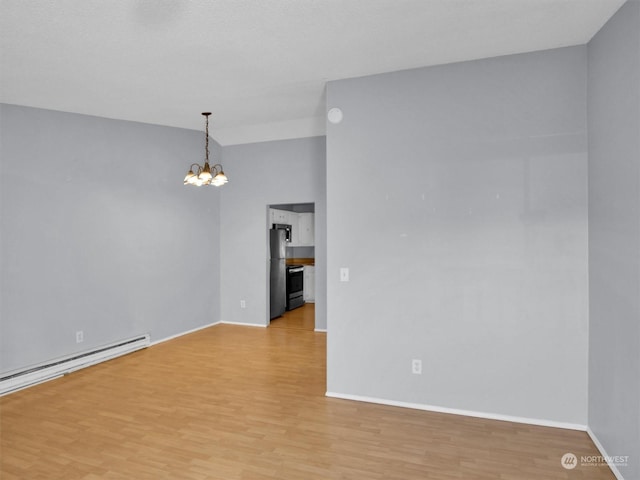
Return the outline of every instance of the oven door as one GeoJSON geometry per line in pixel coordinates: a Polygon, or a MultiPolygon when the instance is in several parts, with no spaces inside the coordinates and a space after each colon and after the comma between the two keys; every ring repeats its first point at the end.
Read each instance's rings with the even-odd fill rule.
{"type": "Polygon", "coordinates": [[[287,268],[286,284],[287,296],[287,311],[304,305],[304,266],[291,266],[287,268]]]}
{"type": "Polygon", "coordinates": [[[287,293],[291,294],[299,292],[302,292],[304,287],[303,283],[304,275],[304,267],[291,267],[287,269],[287,293]]]}

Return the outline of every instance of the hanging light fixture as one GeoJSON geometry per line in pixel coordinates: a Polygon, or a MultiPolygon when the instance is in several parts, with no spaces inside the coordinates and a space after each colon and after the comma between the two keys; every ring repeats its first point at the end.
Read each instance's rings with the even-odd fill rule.
{"type": "Polygon", "coordinates": [[[206,185],[221,186],[227,183],[228,179],[223,170],[221,164],[216,164],[212,167],[210,166],[209,159],[209,117],[212,112],[203,112],[202,115],[205,116],[206,122],[206,129],[205,133],[206,137],[205,144],[205,149],[206,153],[204,167],[196,163],[191,165],[187,174],[184,179],[184,184],[199,186],[206,185]]]}

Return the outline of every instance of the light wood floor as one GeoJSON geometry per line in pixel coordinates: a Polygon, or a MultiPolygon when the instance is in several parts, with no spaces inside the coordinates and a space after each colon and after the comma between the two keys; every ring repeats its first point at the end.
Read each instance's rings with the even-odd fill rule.
{"type": "Polygon", "coordinates": [[[559,461],[566,451],[580,456],[598,454],[586,433],[375,405],[324,397],[326,334],[297,329],[218,325],[69,375],[62,378],[0,398],[1,431],[0,476],[1,480],[102,479],[277,480],[358,479],[366,480],[457,479],[615,479],[606,467],[582,467],[565,471],[559,461]]]}
{"type": "Polygon", "coordinates": [[[271,328],[276,328],[297,329],[314,331],[315,327],[315,303],[305,303],[303,306],[290,311],[287,311],[281,316],[271,320],[270,325],[271,328]]]}

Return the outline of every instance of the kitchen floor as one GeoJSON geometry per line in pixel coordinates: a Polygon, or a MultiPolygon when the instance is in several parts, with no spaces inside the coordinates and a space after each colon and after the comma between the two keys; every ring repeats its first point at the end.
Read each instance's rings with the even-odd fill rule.
{"type": "Polygon", "coordinates": [[[313,331],[315,328],[315,303],[307,303],[302,306],[291,311],[287,311],[281,316],[270,321],[270,328],[278,328],[302,330],[308,330],[313,331]]]}

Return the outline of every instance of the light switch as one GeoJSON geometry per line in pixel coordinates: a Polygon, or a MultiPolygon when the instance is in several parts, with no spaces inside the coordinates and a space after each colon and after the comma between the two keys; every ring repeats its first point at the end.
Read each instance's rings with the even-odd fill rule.
{"type": "Polygon", "coordinates": [[[340,270],[340,281],[343,282],[348,282],[349,280],[349,268],[345,267],[341,267],[340,270]]]}

